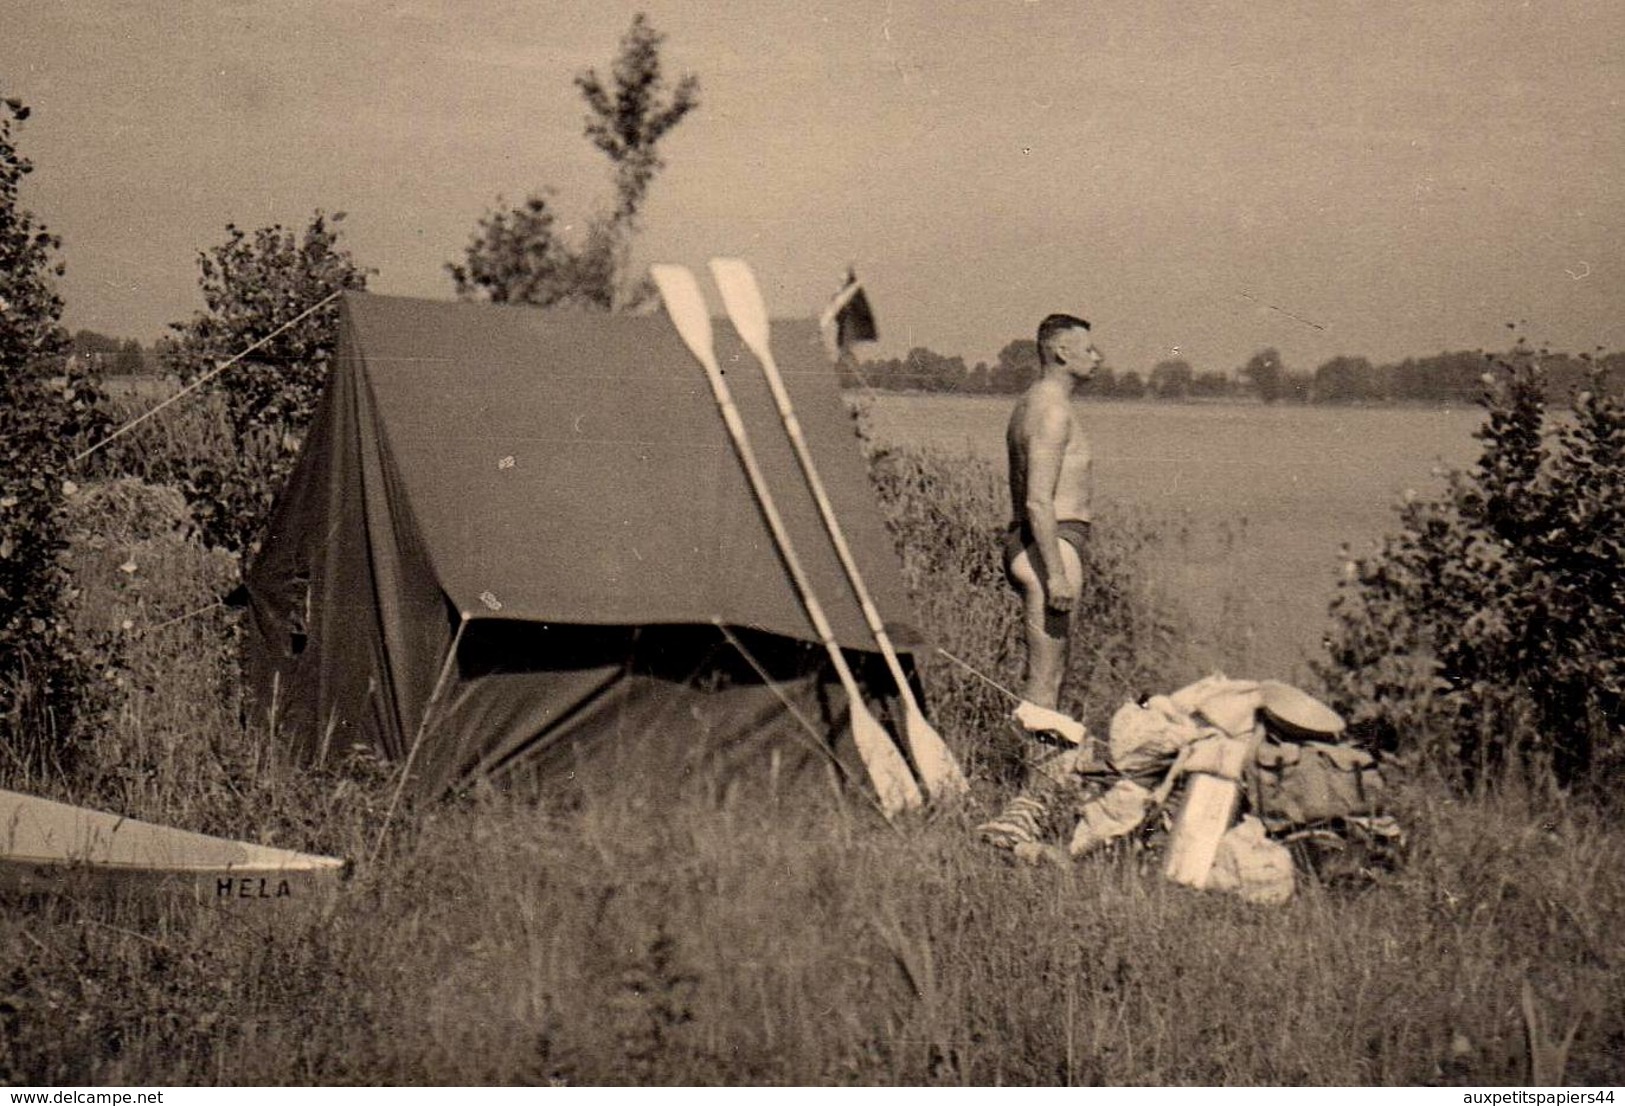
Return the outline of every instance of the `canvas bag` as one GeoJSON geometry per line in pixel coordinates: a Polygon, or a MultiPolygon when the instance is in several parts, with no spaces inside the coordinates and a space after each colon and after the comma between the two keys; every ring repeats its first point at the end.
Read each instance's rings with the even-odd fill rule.
{"type": "Polygon", "coordinates": [[[1353,745],[1310,742],[1301,743],[1264,741],[1257,750],[1255,799],[1259,814],[1268,820],[1298,825],[1380,812],[1385,785],[1374,756],[1353,745]]]}
{"type": "Polygon", "coordinates": [[[1285,846],[1268,838],[1261,822],[1250,814],[1228,830],[1220,841],[1214,861],[1203,885],[1205,889],[1235,893],[1248,902],[1264,905],[1280,905],[1291,899],[1295,889],[1295,874],[1291,853],[1285,846]]]}

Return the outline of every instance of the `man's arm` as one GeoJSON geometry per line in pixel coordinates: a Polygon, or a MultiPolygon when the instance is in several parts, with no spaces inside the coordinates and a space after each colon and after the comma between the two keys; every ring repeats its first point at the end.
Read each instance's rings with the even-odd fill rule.
{"type": "Polygon", "coordinates": [[[1055,508],[1055,498],[1072,424],[1071,413],[1064,407],[1049,404],[1028,415],[1028,435],[1025,513],[1034,541],[1043,559],[1046,606],[1057,611],[1070,611],[1079,591],[1077,583],[1068,579],[1062,560],[1055,508]]]}

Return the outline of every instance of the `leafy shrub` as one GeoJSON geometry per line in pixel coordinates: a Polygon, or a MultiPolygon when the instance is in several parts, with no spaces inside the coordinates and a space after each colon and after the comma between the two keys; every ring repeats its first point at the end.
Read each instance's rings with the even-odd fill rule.
{"type": "Polygon", "coordinates": [[[340,212],[330,217],[318,210],[300,235],[277,225],[250,234],[228,223],[228,242],[200,255],[200,286],[208,309],[186,323],[172,325],[180,337],[165,353],[165,368],[190,384],[261,341],[265,343],[217,378],[238,449],[227,459],[208,454],[176,457],[177,471],[165,475],[184,489],[206,542],[233,552],[247,551],[256,539],[277,489],[292,468],[300,439],[316,408],[336,343],[339,308],[334,292],[365,287],[367,274],[339,244],[340,212]]]}
{"type": "Polygon", "coordinates": [[[30,111],[17,99],[0,102],[0,740],[9,751],[13,768],[59,761],[72,712],[87,680],[70,625],[71,582],[61,562],[65,545],[60,514],[64,497],[75,489],[69,478],[72,443],[94,431],[100,418],[96,389],[73,361],[62,367],[68,339],[59,322],[63,304],[52,281],[63,269],[53,258],[60,241],[19,205],[19,184],[33,168],[13,144],[12,124],[26,120],[30,111]]]}
{"type": "Polygon", "coordinates": [[[593,68],[577,74],[574,82],[588,109],[583,133],[613,166],[616,197],[612,212],[591,217],[579,242],[573,242],[559,225],[551,187],[531,194],[521,206],[486,212],[464,250],[464,263],[446,264],[459,298],[542,306],[569,305],[596,310],[635,310],[653,297],[651,282],[631,271],[630,248],[649,188],[664,163],[657,150],[664,137],[698,106],[699,79],[688,73],[669,86],[664,76],[660,52],[664,38],[640,12],[623,35],[608,84],[593,68]]]}
{"type": "Polygon", "coordinates": [[[1482,454],[1473,470],[1452,472],[1441,500],[1411,498],[1400,508],[1400,529],[1373,555],[1352,561],[1332,607],[1333,626],[1322,676],[1343,708],[1387,747],[1417,752],[1464,782],[1482,781],[1509,767],[1549,773],[1561,784],[1598,783],[1625,764],[1625,424],[1625,404],[1607,392],[1600,369],[1574,398],[1573,418],[1554,430],[1547,424],[1541,363],[1520,345],[1512,355],[1495,360],[1485,382],[1482,454]]]}

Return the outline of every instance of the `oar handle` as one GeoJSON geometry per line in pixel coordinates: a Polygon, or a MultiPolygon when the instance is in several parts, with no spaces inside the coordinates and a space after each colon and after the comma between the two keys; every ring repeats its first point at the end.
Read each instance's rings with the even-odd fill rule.
{"type": "MultiPolygon", "coordinates": [[[[788,397],[784,396],[784,421],[790,438],[801,462],[810,488],[824,520],[834,547],[850,582],[864,618],[876,641],[907,708],[916,710],[918,706],[878,610],[874,603],[820,476],[812,461],[811,452],[795,414],[788,409],[788,397]]],[[[785,395],[770,353],[761,362],[770,368],[768,376],[776,395],[785,395]]]]}

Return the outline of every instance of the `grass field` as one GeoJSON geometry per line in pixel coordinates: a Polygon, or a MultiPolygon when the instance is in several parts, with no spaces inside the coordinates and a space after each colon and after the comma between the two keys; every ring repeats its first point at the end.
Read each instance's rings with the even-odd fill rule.
{"type": "MultiPolygon", "coordinates": [[[[87,628],[135,623],[109,714],[70,774],[5,775],[5,783],[192,828],[356,858],[356,876],[330,899],[262,918],[253,906],[88,898],[9,899],[0,913],[0,1081],[36,1085],[135,1084],[1511,1084],[1530,1078],[1530,1011],[1540,1045],[1576,1027],[1564,1074],[1569,1087],[1620,1084],[1625,1070],[1625,835],[1608,812],[1512,788],[1452,797],[1423,778],[1394,778],[1394,806],[1412,842],[1398,871],[1305,878],[1286,907],[1264,908],[1164,883],[1155,856],[1130,850],[1064,867],[1016,867],[974,841],[972,826],[1009,794],[988,736],[1006,705],[981,684],[937,662],[925,668],[937,722],[973,771],[970,806],[888,826],[856,797],[781,794],[775,801],[652,805],[660,781],[627,780],[627,791],[570,808],[487,791],[405,809],[385,824],[397,769],[364,752],[321,774],[288,765],[267,733],[241,722],[230,613],[207,606],[234,570],[180,531],[177,492],[148,486],[89,483],[72,556],[87,628]]],[[[875,476],[924,623],[942,644],[1007,679],[1018,669],[1012,611],[985,534],[1005,512],[998,465],[909,446],[882,455],[875,476]]],[[[1149,526],[1128,499],[1108,511],[1074,679],[1093,723],[1137,686],[1164,690],[1200,667],[1202,643],[1145,588],[1146,562],[1187,540],[1149,526]]],[[[198,408],[132,445],[130,466],[159,449],[223,449],[218,426],[190,425],[198,408]]],[[[1108,456],[1102,429],[1102,483],[1119,482],[1146,454],[1108,456]]],[[[1189,413],[1210,434],[1231,423],[1217,412],[1189,413]]],[[[1277,412],[1235,414],[1244,434],[1277,412]]],[[[1166,460],[1206,455],[1169,445],[1166,460]]]]}
{"type": "MultiPolygon", "coordinates": [[[[1146,565],[1162,589],[1187,613],[1195,663],[1241,676],[1307,679],[1305,660],[1318,651],[1329,603],[1343,564],[1342,545],[1362,553],[1392,527],[1394,506],[1407,489],[1426,494],[1441,486],[1435,471],[1441,463],[1461,467],[1476,459],[1479,409],[1324,407],[1114,402],[1080,403],[1078,410],[1096,454],[1096,494],[1127,516],[1149,521],[1160,537],[1146,565]]],[[[878,394],[866,400],[877,443],[921,447],[1005,466],[1003,435],[1011,404],[1009,399],[878,394]]]]}

